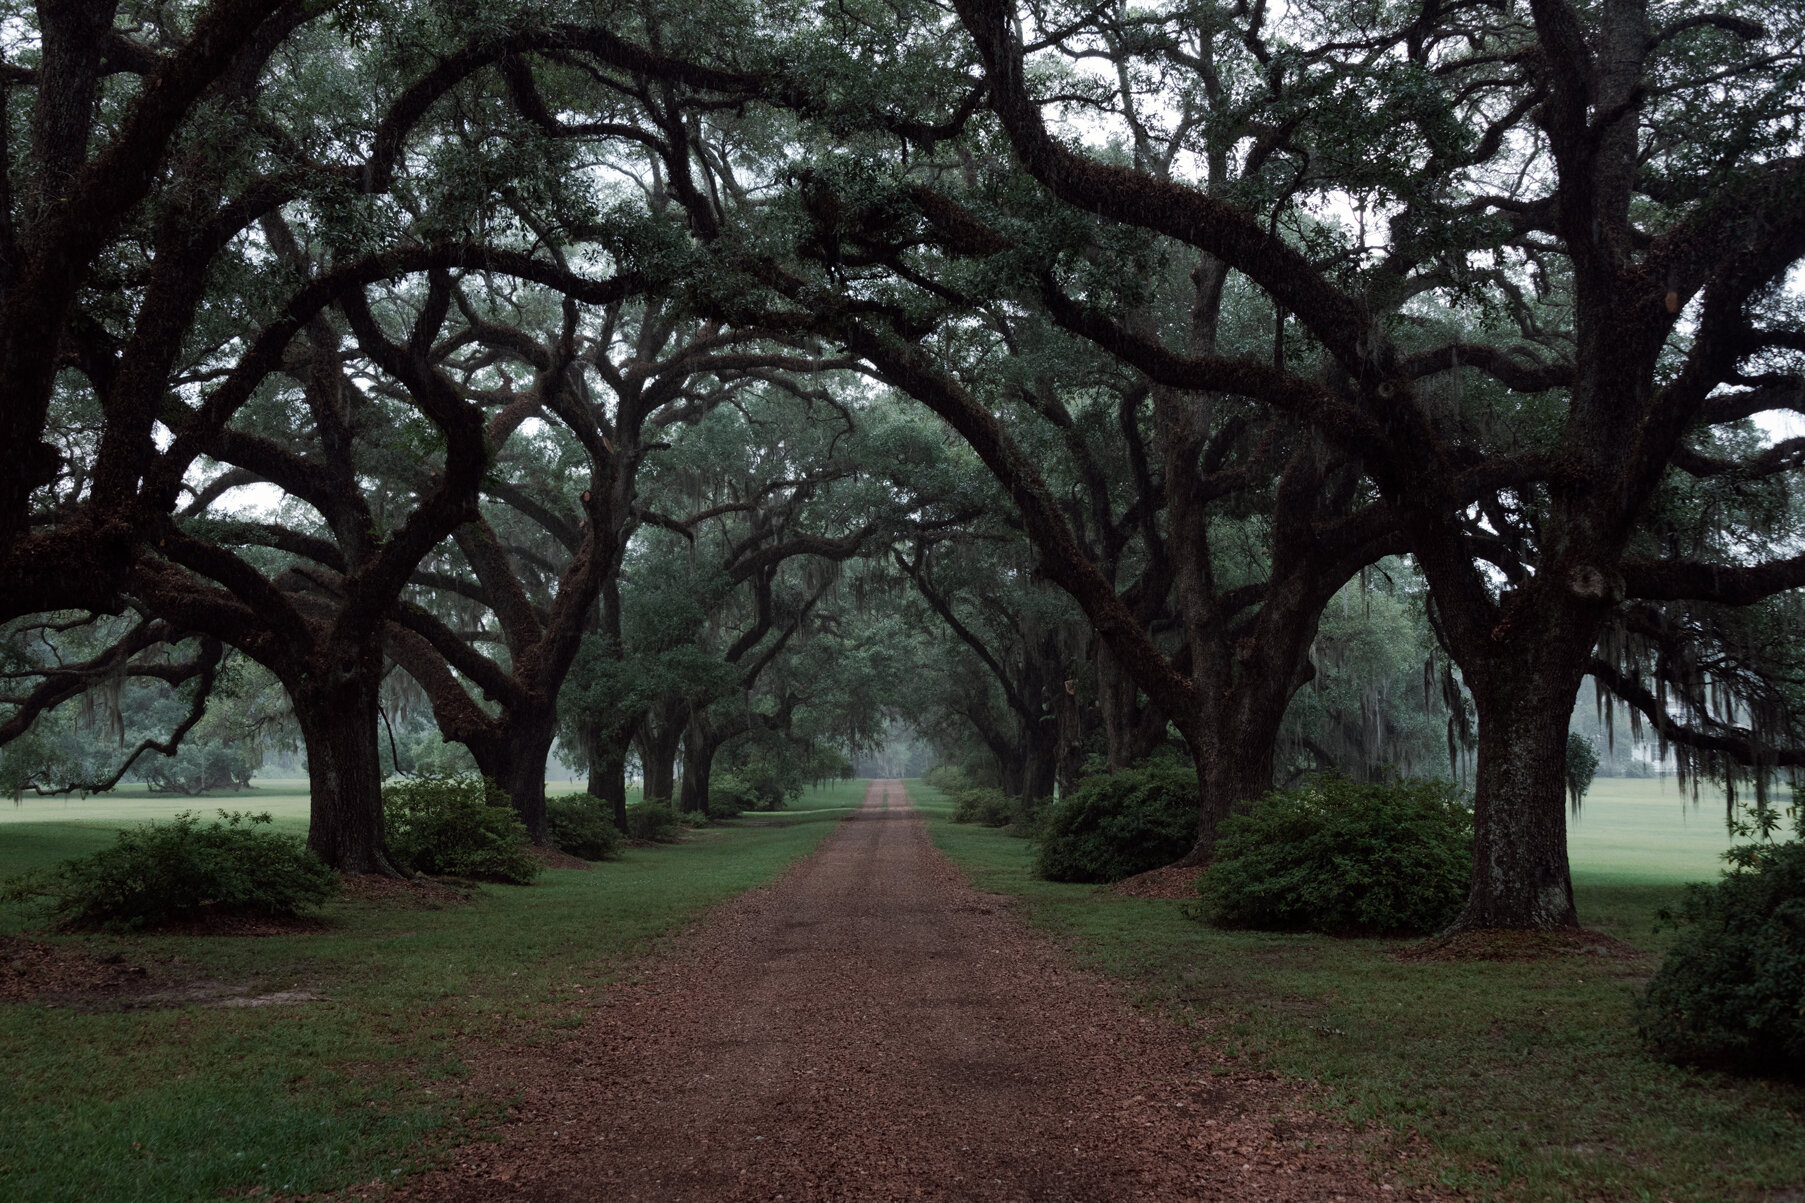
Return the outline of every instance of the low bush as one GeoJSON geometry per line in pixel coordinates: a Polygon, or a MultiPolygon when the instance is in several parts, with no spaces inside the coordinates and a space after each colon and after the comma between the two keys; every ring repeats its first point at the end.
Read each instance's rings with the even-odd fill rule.
{"type": "Polygon", "coordinates": [[[1035,870],[1044,879],[1067,882],[1112,882],[1171,863],[1190,851],[1195,842],[1197,822],[1197,781],[1194,773],[1180,765],[1158,764],[1087,778],[1067,797],[1044,808],[1038,817],[1040,846],[1035,870]]]}
{"type": "Polygon", "coordinates": [[[924,779],[925,784],[949,796],[953,796],[972,788],[976,783],[971,780],[963,768],[957,765],[941,764],[936,766],[927,773],[924,779]]]}
{"type": "Polygon", "coordinates": [[[636,840],[658,842],[674,842],[679,836],[682,824],[679,818],[669,805],[659,801],[643,801],[626,807],[627,825],[626,836],[636,840]]]}
{"type": "Polygon", "coordinates": [[[486,779],[468,775],[419,777],[393,781],[383,788],[383,803],[391,859],[402,871],[522,884],[532,882],[541,868],[528,852],[528,834],[502,791],[486,779]]]}
{"type": "Polygon", "coordinates": [[[751,785],[733,773],[724,772],[713,774],[710,784],[707,812],[710,819],[727,819],[734,818],[747,811],[757,809],[760,801],[759,797],[751,785]]]}
{"type": "Polygon", "coordinates": [[[1431,780],[1401,780],[1364,784],[1330,774],[1301,789],[1268,794],[1243,814],[1230,815],[1221,826],[1212,864],[1199,883],[1203,917],[1218,925],[1273,930],[1313,930],[1336,934],[1395,934],[1432,932],[1455,919],[1469,892],[1472,862],[1472,816],[1450,783],[1431,780]]]}
{"type": "Polygon", "coordinates": [[[114,846],[11,881],[2,893],[8,900],[33,902],[51,918],[76,928],[137,929],[195,916],[204,906],[227,914],[286,918],[322,905],[338,891],[339,877],[310,851],[300,837],[263,829],[271,820],[270,815],[221,812],[217,821],[203,825],[195,812],[183,812],[167,823],[152,823],[120,831],[114,846]]]}
{"type": "Polygon", "coordinates": [[[1652,1052],[1671,1061],[1720,1065],[1734,1070],[1805,1072],[1805,857],[1805,844],[1797,841],[1739,846],[1726,854],[1732,866],[1717,883],[1689,885],[1678,912],[1662,915],[1682,932],[1637,1003],[1636,1016],[1641,1037],[1652,1052]]]}
{"type": "Polygon", "coordinates": [[[1017,815],[1017,804],[999,790],[991,788],[967,788],[955,796],[952,821],[959,823],[975,822],[986,827],[1004,827],[1013,822],[1017,815]]]}
{"type": "Polygon", "coordinates": [[[547,818],[551,840],[562,851],[586,860],[595,861],[608,859],[617,855],[624,836],[615,825],[608,805],[590,794],[583,793],[547,799],[547,818]]]}

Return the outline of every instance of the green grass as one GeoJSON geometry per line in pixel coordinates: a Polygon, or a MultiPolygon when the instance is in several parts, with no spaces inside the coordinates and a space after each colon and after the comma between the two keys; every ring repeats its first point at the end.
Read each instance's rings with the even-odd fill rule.
{"type": "Polygon", "coordinates": [[[1569,821],[1569,856],[1575,882],[1655,885],[1714,879],[1723,865],[1721,855],[1732,843],[1724,822],[1724,794],[1714,786],[1701,787],[1697,802],[1679,793],[1672,779],[1598,778],[1586,794],[1579,815],[1569,821]]]}
{"type": "MultiPolygon", "coordinates": [[[[306,780],[257,781],[251,790],[218,792],[199,797],[178,797],[150,794],[142,783],[124,784],[114,791],[85,798],[71,796],[41,797],[27,795],[11,806],[0,800],[0,879],[73,856],[94,852],[112,843],[115,831],[126,825],[167,819],[183,811],[194,810],[210,821],[218,810],[271,813],[273,829],[304,835],[308,826],[309,798],[306,780]]],[[[0,933],[15,933],[25,917],[17,912],[0,909],[0,933]]]]}
{"type": "MultiPolygon", "coordinates": [[[[387,909],[345,900],[332,905],[330,931],[274,937],[56,937],[100,954],[117,951],[155,973],[246,985],[256,992],[298,988],[325,994],[330,1001],[253,1009],[176,1008],[88,1012],[30,1004],[0,1004],[0,1199],[182,1201],[252,1188],[302,1194],[410,1172],[440,1149],[469,1135],[461,1121],[491,1114],[496,1104],[460,1092],[460,1048],[469,1040],[538,1041],[577,1024],[597,989],[613,978],[627,960],[710,905],[768,880],[813,848],[863,796],[866,783],[854,781],[811,792],[791,810],[701,829],[679,844],[634,850],[591,871],[549,871],[532,887],[486,886],[471,904],[436,911],[387,909]]],[[[117,820],[98,799],[0,827],[0,876],[106,843],[117,820]]],[[[131,817],[220,805],[209,798],[183,801],[144,800],[131,817]]],[[[0,908],[0,931],[17,932],[25,921],[18,911],[0,908]]]]}
{"type": "Polygon", "coordinates": [[[1485,1197],[1540,1199],[1605,1198],[1690,1200],[1761,1199],[1805,1185],[1805,1093],[1798,1086],[1740,1080],[1663,1065],[1640,1051],[1630,1019],[1630,1001],[1665,944],[1654,918],[1688,876],[1716,871],[1714,858],[1697,859],[1689,828],[1710,826],[1708,801],[1680,827],[1678,798],[1650,789],[1590,796],[1572,848],[1579,907],[1587,924],[1648,952],[1631,960],[1575,955],[1524,963],[1402,963],[1391,958],[1402,942],[1219,931],[1185,917],[1181,901],[1128,899],[1102,888],[1047,883],[1031,877],[1031,845],[1002,831],[950,823],[950,804],[939,793],[911,780],[910,795],[928,815],[934,841],[985,890],[1014,897],[1030,920],[1066,941],[1083,963],[1127,982],[1138,1004],[1172,1011],[1239,1066],[1265,1067],[1320,1087],[1338,1112],[1385,1135],[1373,1155],[1396,1158],[1415,1133],[1433,1153],[1427,1164],[1399,1167],[1432,1184],[1485,1197]],[[1643,858],[1635,833],[1650,830],[1694,859],[1643,858]]]}

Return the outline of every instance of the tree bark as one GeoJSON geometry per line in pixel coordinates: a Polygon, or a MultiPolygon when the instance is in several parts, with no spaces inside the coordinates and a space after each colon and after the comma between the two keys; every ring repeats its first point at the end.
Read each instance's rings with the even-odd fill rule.
{"type": "Polygon", "coordinates": [[[999,779],[1002,792],[1008,797],[1019,797],[1023,791],[1025,761],[1021,754],[1013,749],[998,752],[993,749],[999,764],[999,779]]]}
{"type": "Polygon", "coordinates": [[[1239,738],[1212,738],[1209,743],[1217,753],[1198,762],[1199,800],[1197,838],[1193,850],[1178,862],[1183,865],[1205,865],[1211,860],[1221,824],[1230,814],[1247,808],[1251,802],[1272,789],[1273,765],[1278,723],[1273,723],[1270,735],[1263,738],[1259,732],[1238,731],[1239,738]]]}
{"type": "MultiPolygon", "coordinates": [[[[667,713],[663,722],[655,723],[649,719],[642,724],[636,737],[640,748],[644,777],[643,799],[647,801],[657,801],[669,805],[675,802],[675,764],[685,725],[678,717],[667,713]]],[[[655,710],[667,710],[661,703],[655,710]]]]}
{"type": "Polygon", "coordinates": [[[1474,810],[1475,838],[1474,874],[1468,905],[1451,930],[1487,928],[1547,929],[1578,925],[1566,846],[1566,747],[1573,700],[1587,668],[1608,598],[1574,592],[1556,571],[1549,580],[1537,579],[1504,598],[1504,617],[1483,640],[1489,647],[1461,647],[1465,682],[1475,701],[1479,739],[1474,810]]]}
{"type": "Polygon", "coordinates": [[[1165,716],[1141,697],[1138,685],[1123,669],[1106,644],[1099,640],[1096,657],[1099,683],[1098,705],[1106,743],[1106,767],[1113,772],[1148,758],[1164,740],[1167,724],[1165,716]]]}
{"type": "Polygon", "coordinates": [[[556,730],[556,712],[548,707],[542,711],[517,708],[509,712],[507,724],[492,739],[469,738],[464,741],[477,761],[479,770],[507,793],[533,844],[546,845],[550,840],[546,806],[544,771],[556,730]]]}
{"type": "Polygon", "coordinates": [[[712,764],[721,741],[699,717],[693,717],[684,731],[682,761],[683,768],[679,794],[679,808],[682,812],[706,815],[707,811],[712,764]]]}
{"type": "Polygon", "coordinates": [[[617,826],[624,831],[626,824],[626,768],[628,748],[632,740],[632,730],[621,732],[612,740],[599,730],[600,724],[596,724],[597,730],[593,738],[585,731],[586,754],[588,762],[587,792],[602,802],[609,810],[617,826]]]}
{"type": "Polygon", "coordinates": [[[1031,725],[1024,723],[1023,738],[1024,757],[1022,777],[1019,796],[1025,813],[1032,813],[1039,802],[1053,796],[1058,766],[1058,729],[1052,715],[1047,715],[1045,719],[1031,725]]]}
{"type": "Polygon", "coordinates": [[[365,656],[365,670],[341,674],[316,673],[315,680],[289,687],[294,710],[306,744],[310,782],[310,823],[308,845],[325,863],[345,873],[399,875],[388,858],[381,795],[381,777],[378,732],[378,689],[380,681],[380,656],[365,656]]]}
{"type": "MultiPolygon", "coordinates": [[[[1476,776],[1474,873],[1469,903],[1454,928],[1518,928],[1545,929],[1578,925],[1566,845],[1565,757],[1570,710],[1548,704],[1549,695],[1532,688],[1510,687],[1474,691],[1481,735],[1476,776]]],[[[1572,689],[1559,696],[1572,696],[1578,685],[1577,676],[1572,689]]]]}

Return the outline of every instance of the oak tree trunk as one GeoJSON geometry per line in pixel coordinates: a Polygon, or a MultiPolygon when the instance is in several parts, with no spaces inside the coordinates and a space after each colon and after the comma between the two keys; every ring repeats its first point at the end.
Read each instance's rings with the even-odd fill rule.
{"type": "Polygon", "coordinates": [[[679,808],[683,813],[707,814],[712,766],[720,741],[709,734],[699,722],[692,721],[685,732],[682,757],[683,770],[679,793],[679,808]]]}
{"type": "Polygon", "coordinates": [[[346,674],[335,680],[314,680],[289,690],[306,745],[311,801],[308,846],[327,864],[347,874],[397,874],[387,854],[382,806],[378,718],[379,671],[346,674]]]}
{"type": "Polygon", "coordinates": [[[548,712],[542,716],[515,715],[509,734],[508,777],[496,779],[507,792],[533,843],[542,845],[549,843],[549,830],[546,809],[545,768],[555,736],[556,724],[555,712],[548,712]]]}
{"type": "Polygon", "coordinates": [[[1040,801],[1053,796],[1058,766],[1058,732],[1056,722],[1046,721],[1025,728],[1023,744],[1025,751],[1019,796],[1025,813],[1032,813],[1040,801]]]}
{"type": "Polygon", "coordinates": [[[675,777],[675,764],[683,730],[681,724],[669,723],[661,731],[649,725],[643,727],[638,737],[644,774],[643,798],[647,801],[658,801],[668,805],[674,801],[675,777]]]}
{"type": "Polygon", "coordinates": [[[605,746],[590,756],[587,783],[587,792],[602,802],[609,810],[617,827],[624,831],[626,824],[626,747],[624,743],[617,746],[605,746]]]}
{"type": "Polygon", "coordinates": [[[1476,774],[1474,874],[1469,902],[1454,929],[1495,928],[1546,929],[1577,925],[1566,845],[1565,763],[1571,705],[1579,684],[1579,664],[1569,670],[1572,682],[1546,680],[1549,674],[1529,670],[1497,682],[1469,681],[1476,704],[1480,739],[1476,774]]]}

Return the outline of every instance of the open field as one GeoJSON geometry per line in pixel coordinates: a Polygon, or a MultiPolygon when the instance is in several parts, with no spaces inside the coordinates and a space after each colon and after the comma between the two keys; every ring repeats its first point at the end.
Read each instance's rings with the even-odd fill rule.
{"type": "Polygon", "coordinates": [[[1656,911],[1675,897],[1682,880],[1716,871],[1704,848],[1715,816],[1709,801],[1682,817],[1677,797],[1638,780],[1622,791],[1594,791],[1571,846],[1583,921],[1642,950],[1628,957],[1572,954],[1530,962],[1401,962],[1392,957],[1406,942],[1215,930],[1185,916],[1183,901],[1125,897],[1105,887],[1048,883],[1031,877],[1031,845],[1002,831],[950,823],[950,805],[938,792],[911,780],[910,795],[930,817],[933,839],[983,890],[1012,897],[1030,919],[1066,940],[1083,963],[1123,980],[1140,1005],[1167,1009],[1198,1025],[1199,1038],[1234,1053],[1240,1064],[1319,1084],[1335,1110],[1384,1134],[1376,1156],[1411,1156],[1407,1173],[1421,1181],[1486,1197],[1558,1200],[1581,1198],[1698,1200],[1799,1198],[1805,1185],[1805,1091],[1796,1085],[1745,1081],[1658,1064],[1638,1048],[1630,999],[1654,967],[1666,940],[1654,930],[1656,911]],[[1645,838],[1669,849],[1650,856],[1636,842],[1645,838]]]}
{"type": "MultiPolygon", "coordinates": [[[[83,798],[26,796],[14,805],[0,801],[0,877],[110,845],[114,832],[124,825],[166,819],[184,811],[196,811],[209,821],[220,810],[271,814],[273,829],[304,834],[308,826],[309,800],[307,779],[259,779],[250,790],[217,792],[193,797],[150,794],[142,783],[128,783],[107,794],[83,798]]],[[[548,783],[547,794],[553,797],[583,792],[582,782],[548,783]]],[[[629,789],[628,802],[639,800],[638,789],[629,789]]]]}
{"type": "MultiPolygon", "coordinates": [[[[532,1043],[574,1024],[629,960],[712,904],[770,879],[817,844],[862,797],[866,783],[849,781],[805,796],[793,809],[701,829],[679,844],[635,849],[590,871],[550,870],[532,887],[485,886],[471,902],[432,911],[344,899],[329,907],[327,930],[266,937],[101,936],[56,938],[99,955],[117,953],[161,980],[212,990],[306,991],[324,1001],[230,1009],[192,1004],[121,1010],[100,1001],[69,1006],[0,1003],[0,1054],[8,1087],[0,1096],[0,1199],[180,1201],[251,1191],[311,1192],[406,1174],[447,1145],[470,1137],[496,1103],[465,1097],[460,1049],[467,1038],[532,1043]]],[[[273,793],[252,798],[71,802],[67,818],[11,816],[0,830],[0,876],[109,841],[107,806],[283,811],[273,793]]],[[[0,933],[17,933],[27,922],[16,908],[0,908],[0,933]]]]}
{"type": "Polygon", "coordinates": [[[1660,884],[1714,879],[1723,866],[1720,854],[1733,843],[1724,823],[1724,793],[1714,786],[1701,787],[1696,804],[1689,791],[1681,796],[1673,779],[1597,778],[1586,795],[1579,816],[1569,819],[1569,860],[1577,883],[1660,884]]]}

